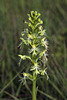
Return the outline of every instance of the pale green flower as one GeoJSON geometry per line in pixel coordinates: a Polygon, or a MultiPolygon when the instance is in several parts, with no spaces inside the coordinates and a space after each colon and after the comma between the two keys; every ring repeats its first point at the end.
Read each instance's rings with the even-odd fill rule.
{"type": "Polygon", "coordinates": [[[33,48],[29,49],[29,53],[33,53],[33,55],[36,55],[36,53],[39,49],[35,46],[37,45],[32,45],[32,47],[33,48]]]}
{"type": "Polygon", "coordinates": [[[41,69],[39,65],[37,64],[39,63],[34,63],[34,67],[33,65],[30,70],[32,71],[35,70],[35,74],[39,74],[40,73],[39,70],[41,69]]]}

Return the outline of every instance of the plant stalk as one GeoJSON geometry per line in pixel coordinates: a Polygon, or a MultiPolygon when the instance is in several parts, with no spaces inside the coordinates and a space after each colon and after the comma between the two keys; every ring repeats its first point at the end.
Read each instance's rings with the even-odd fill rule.
{"type": "Polygon", "coordinates": [[[33,73],[33,80],[34,78],[33,82],[32,93],[32,100],[36,100],[36,81],[35,70],[33,73]]]}

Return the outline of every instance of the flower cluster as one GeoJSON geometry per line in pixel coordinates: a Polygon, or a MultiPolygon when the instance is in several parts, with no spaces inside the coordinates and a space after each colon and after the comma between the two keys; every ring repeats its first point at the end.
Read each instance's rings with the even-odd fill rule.
{"type": "MultiPolygon", "coordinates": [[[[46,38],[46,32],[45,28],[44,30],[42,26],[43,22],[40,18],[40,13],[37,13],[37,11],[31,11],[30,14],[28,14],[29,19],[27,23],[25,20],[25,24],[26,23],[28,28],[27,28],[22,32],[21,37],[22,38],[20,38],[22,42],[26,45],[27,45],[28,49],[28,54],[29,52],[28,56],[26,55],[19,55],[21,59],[26,60],[24,59],[29,59],[31,61],[32,65],[31,67],[30,65],[30,71],[34,71],[37,78],[37,75],[47,75],[48,78],[48,76],[46,72],[46,65],[47,59],[48,53],[47,55],[48,46],[48,42],[46,38]],[[43,63],[43,64],[40,63],[44,62],[43,63]],[[44,64],[44,68],[43,66],[44,64]]],[[[31,80],[33,80],[33,76],[31,74],[25,73],[23,75],[31,80]]]]}

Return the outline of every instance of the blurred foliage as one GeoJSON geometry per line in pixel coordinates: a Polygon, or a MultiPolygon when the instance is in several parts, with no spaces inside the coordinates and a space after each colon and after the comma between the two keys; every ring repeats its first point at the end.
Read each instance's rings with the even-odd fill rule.
{"type": "MultiPolygon", "coordinates": [[[[48,69],[48,73],[50,78],[48,81],[45,79],[38,80],[38,82],[37,84],[39,88],[42,91],[38,91],[38,100],[51,100],[48,95],[52,96],[53,97],[57,100],[66,100],[67,96],[67,77],[66,79],[67,73],[67,52],[66,54],[67,48],[67,0],[28,0],[0,0],[0,96],[1,100],[4,98],[8,98],[10,100],[12,97],[12,100],[31,100],[31,94],[27,91],[29,90],[28,86],[24,87],[21,82],[19,77],[22,77],[21,72],[24,71],[25,67],[28,67],[25,65],[27,64],[28,66],[29,61],[26,61],[26,63],[22,62],[20,68],[18,65],[19,60],[18,57],[19,50],[18,46],[20,42],[19,38],[20,38],[21,33],[25,27],[24,20],[27,19],[27,13],[28,13],[32,10],[36,10],[41,13],[41,16],[44,22],[44,23],[43,27],[45,28],[47,32],[47,36],[49,43],[49,60],[47,65],[48,69]]],[[[24,50],[22,46],[22,50],[27,53],[26,48],[25,46],[24,50]]],[[[30,85],[29,87],[31,88],[31,84],[32,83],[28,82],[30,85]]],[[[27,70],[29,69],[25,69],[27,70]]]]}

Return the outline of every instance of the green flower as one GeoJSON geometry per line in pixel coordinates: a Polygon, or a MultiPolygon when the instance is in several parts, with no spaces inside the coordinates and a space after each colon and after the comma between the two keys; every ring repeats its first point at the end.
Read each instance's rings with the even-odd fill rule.
{"type": "Polygon", "coordinates": [[[40,73],[39,70],[41,69],[39,65],[37,64],[39,63],[34,63],[34,67],[33,65],[31,69],[30,68],[31,71],[35,70],[35,73],[36,75],[40,73]]]}
{"type": "Polygon", "coordinates": [[[46,71],[47,68],[43,69],[45,70],[40,70],[41,74],[42,75],[46,75],[47,77],[47,81],[49,79],[48,75],[46,71]]]}
{"type": "Polygon", "coordinates": [[[30,49],[29,48],[29,53],[32,53],[32,55],[37,55],[37,51],[40,50],[36,47],[35,43],[34,45],[30,45],[33,47],[30,49]]]}
{"type": "Polygon", "coordinates": [[[41,42],[42,42],[42,46],[45,46],[46,50],[48,47],[48,42],[44,37],[41,42]]]}

